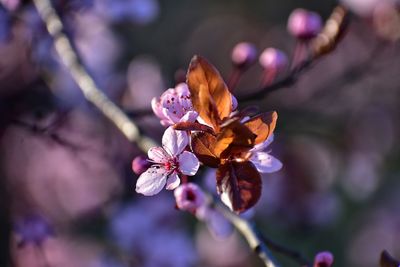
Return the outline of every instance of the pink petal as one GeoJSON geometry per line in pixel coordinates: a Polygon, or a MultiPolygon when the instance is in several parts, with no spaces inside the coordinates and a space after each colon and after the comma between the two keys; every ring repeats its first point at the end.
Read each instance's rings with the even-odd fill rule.
{"type": "Polygon", "coordinates": [[[255,152],[257,153],[253,153],[253,155],[250,160],[255,166],[260,173],[272,173],[278,171],[282,168],[282,163],[277,159],[265,152],[255,152]]]}
{"type": "Polygon", "coordinates": [[[165,117],[162,111],[162,107],[159,101],[155,96],[151,101],[151,106],[154,113],[157,117],[161,119],[165,119],[165,117]]]}
{"type": "Polygon", "coordinates": [[[180,122],[195,122],[198,117],[198,113],[195,111],[188,111],[180,120],[180,122]]]}
{"type": "Polygon", "coordinates": [[[180,103],[178,94],[176,93],[174,89],[169,89],[161,95],[161,105],[163,108],[163,114],[168,117],[172,119],[175,122],[179,121],[180,118],[184,115],[184,111],[180,103]]]}
{"type": "Polygon", "coordinates": [[[167,180],[167,184],[166,189],[169,190],[173,190],[178,187],[180,183],[180,179],[177,173],[176,172],[172,172],[174,173],[170,174],[167,180]]]}
{"type": "Polygon", "coordinates": [[[178,96],[178,100],[180,105],[183,110],[184,114],[185,113],[190,110],[192,110],[192,105],[190,97],[190,92],[186,83],[179,83],[175,88],[175,90],[178,96]]]}
{"type": "Polygon", "coordinates": [[[232,95],[231,98],[232,96],[232,109],[233,111],[237,109],[238,105],[238,102],[235,96],[232,95]]]}
{"type": "Polygon", "coordinates": [[[148,154],[149,159],[157,163],[163,163],[167,162],[170,158],[169,154],[161,147],[153,147],[149,149],[148,154]]]}
{"type": "Polygon", "coordinates": [[[185,148],[188,144],[189,139],[187,133],[184,131],[179,131],[175,130],[171,127],[170,127],[166,129],[162,138],[162,144],[164,148],[171,156],[175,156],[181,153],[185,148]]]}
{"type": "Polygon", "coordinates": [[[167,176],[167,172],[164,168],[157,166],[154,166],[154,165],[142,174],[140,176],[137,181],[136,186],[136,192],[142,194],[146,196],[151,196],[156,194],[160,192],[165,185],[166,183],[167,176]]]}
{"type": "Polygon", "coordinates": [[[183,153],[179,155],[179,168],[180,170],[183,174],[192,176],[195,175],[199,168],[200,163],[196,156],[192,153],[187,151],[184,151],[183,153]]]}

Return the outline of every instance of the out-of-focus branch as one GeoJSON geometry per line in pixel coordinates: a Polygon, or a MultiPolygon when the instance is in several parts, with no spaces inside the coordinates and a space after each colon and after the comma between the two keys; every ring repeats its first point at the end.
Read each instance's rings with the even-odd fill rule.
{"type": "Polygon", "coordinates": [[[33,0],[34,4],[38,11],[50,34],[54,39],[54,46],[57,53],[63,63],[67,68],[87,100],[97,107],[109,120],[113,122],[129,141],[136,142],[140,148],[146,151],[151,147],[155,145],[155,142],[150,138],[140,135],[139,130],[135,123],[115,104],[99,89],[95,82],[81,63],[73,46],[67,35],[64,32],[64,27],[61,19],[54,9],[50,0],[33,0]]]}
{"type": "Polygon", "coordinates": [[[257,229],[254,224],[251,223],[245,219],[233,213],[229,210],[222,204],[216,201],[214,201],[215,208],[220,211],[223,216],[232,223],[237,230],[243,235],[248,243],[250,248],[263,260],[265,266],[270,267],[277,267],[278,265],[274,262],[274,258],[271,254],[270,249],[285,256],[290,258],[296,262],[303,267],[311,267],[310,262],[299,252],[284,246],[276,243],[270,239],[266,237],[260,232],[257,229]]]}
{"type": "Polygon", "coordinates": [[[255,100],[279,89],[293,85],[297,80],[299,76],[311,67],[314,62],[322,56],[330,52],[335,48],[342,38],[348,24],[349,14],[347,10],[342,6],[339,5],[335,8],[330,16],[327,20],[320,34],[313,39],[310,44],[310,56],[299,63],[290,71],[280,79],[269,85],[255,90],[251,93],[245,95],[237,96],[238,101],[246,101],[255,100]]]}
{"type": "Polygon", "coordinates": [[[235,228],[241,233],[248,243],[250,248],[256,253],[257,253],[260,258],[264,263],[265,267],[279,267],[274,261],[271,253],[266,245],[260,237],[254,225],[227,209],[226,207],[219,203],[215,203],[215,208],[220,211],[223,216],[232,223],[235,228]]]}

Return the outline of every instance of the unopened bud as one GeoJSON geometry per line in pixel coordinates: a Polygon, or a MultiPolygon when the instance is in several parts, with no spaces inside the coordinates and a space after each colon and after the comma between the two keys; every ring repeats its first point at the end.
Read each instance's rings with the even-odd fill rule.
{"type": "Polygon", "coordinates": [[[317,13],[303,9],[295,9],[289,17],[287,27],[290,34],[297,38],[302,39],[310,39],[314,37],[321,31],[322,27],[322,21],[321,17],[317,13]]]}
{"type": "Polygon", "coordinates": [[[151,164],[147,159],[145,156],[142,155],[140,156],[135,157],[133,161],[132,162],[132,169],[135,174],[139,175],[146,171],[151,165],[151,164]]]}
{"type": "Polygon", "coordinates": [[[288,61],[286,54],[280,50],[273,48],[266,48],[262,53],[259,58],[259,62],[262,67],[266,70],[280,71],[285,69],[287,67],[288,61]]]}
{"type": "Polygon", "coordinates": [[[332,253],[331,253],[327,251],[323,251],[325,252],[320,252],[316,255],[314,259],[314,263],[313,267],[331,267],[334,261],[334,257],[333,257],[332,253]]]}
{"type": "Polygon", "coordinates": [[[182,210],[187,211],[194,213],[198,208],[203,206],[206,202],[206,198],[204,193],[196,184],[190,183],[185,183],[187,184],[182,184],[182,185],[175,189],[174,194],[176,200],[176,204],[178,208],[182,210]]]}
{"type": "Polygon", "coordinates": [[[232,61],[234,65],[241,68],[243,67],[247,67],[254,63],[257,57],[257,51],[256,46],[252,44],[247,42],[242,42],[240,43],[239,43],[233,48],[231,56],[232,61]]]}

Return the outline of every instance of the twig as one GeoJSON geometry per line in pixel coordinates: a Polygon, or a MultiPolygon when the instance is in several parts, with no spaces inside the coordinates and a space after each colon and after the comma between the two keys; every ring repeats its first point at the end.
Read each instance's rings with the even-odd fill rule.
{"type": "Polygon", "coordinates": [[[298,263],[300,266],[305,267],[311,267],[309,260],[304,257],[301,253],[295,250],[289,248],[280,244],[275,243],[274,241],[266,237],[261,233],[259,233],[259,237],[270,249],[275,251],[290,258],[298,263]]]}
{"type": "Polygon", "coordinates": [[[61,60],[67,68],[75,81],[87,100],[97,107],[109,120],[115,124],[118,128],[126,137],[129,141],[136,142],[140,148],[146,151],[155,144],[153,140],[147,137],[140,135],[139,130],[135,123],[115,104],[98,88],[96,84],[82,64],[81,64],[74,47],[68,37],[64,32],[64,27],[61,19],[54,9],[50,0],[34,0],[33,2],[54,41],[54,46],[57,53],[61,60]]]}
{"type": "Polygon", "coordinates": [[[247,241],[250,247],[254,252],[258,254],[258,255],[265,265],[267,267],[278,267],[278,265],[274,262],[273,257],[266,244],[260,236],[254,225],[250,223],[246,220],[233,213],[221,204],[219,203],[215,203],[215,208],[220,211],[223,216],[231,222],[234,226],[244,237],[247,241]]]}
{"type": "Polygon", "coordinates": [[[282,78],[271,84],[255,90],[252,93],[236,97],[240,101],[248,101],[257,99],[279,89],[293,85],[297,80],[299,76],[311,67],[313,62],[314,62],[322,56],[332,51],[341,40],[348,25],[349,21],[349,13],[343,6],[339,5],[332,11],[331,15],[327,20],[321,33],[311,42],[310,47],[312,54],[306,59],[298,64],[282,78]]]}

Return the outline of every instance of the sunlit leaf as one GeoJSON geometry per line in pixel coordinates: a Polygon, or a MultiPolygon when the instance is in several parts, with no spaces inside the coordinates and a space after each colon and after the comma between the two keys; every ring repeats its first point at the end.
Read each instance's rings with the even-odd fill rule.
{"type": "Polygon", "coordinates": [[[277,119],[277,114],[275,111],[264,113],[263,113],[252,118],[244,124],[257,136],[255,140],[255,144],[258,144],[264,142],[267,138],[271,136],[275,128],[277,119]]]}
{"type": "Polygon", "coordinates": [[[254,206],[261,196],[261,179],[260,175],[252,163],[248,161],[241,162],[227,161],[219,166],[217,170],[217,188],[223,202],[230,208],[236,212],[239,213],[243,212],[254,206]]]}
{"type": "Polygon", "coordinates": [[[216,145],[214,149],[216,155],[225,158],[232,156],[233,150],[237,151],[247,151],[253,147],[256,135],[251,132],[246,126],[242,124],[237,120],[236,120],[222,129],[220,134],[217,137],[217,141],[216,145]]]}
{"type": "Polygon", "coordinates": [[[194,109],[198,112],[200,116],[208,125],[212,125],[214,129],[218,132],[220,123],[224,118],[228,117],[232,110],[232,97],[226,85],[221,76],[214,66],[212,65],[203,58],[199,56],[194,56],[190,63],[187,75],[187,82],[191,95],[191,99],[194,109]]]}
{"type": "Polygon", "coordinates": [[[193,152],[201,162],[207,166],[216,168],[220,162],[220,160],[218,156],[214,153],[214,148],[216,144],[217,140],[215,136],[206,132],[198,132],[193,134],[192,135],[192,140],[191,145],[193,152]]]}

